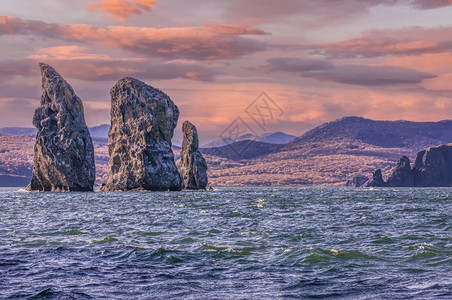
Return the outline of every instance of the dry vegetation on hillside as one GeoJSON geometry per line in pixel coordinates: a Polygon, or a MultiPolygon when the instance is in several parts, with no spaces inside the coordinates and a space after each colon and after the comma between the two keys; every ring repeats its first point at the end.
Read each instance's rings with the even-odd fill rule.
{"type": "MultiPolygon", "coordinates": [[[[389,170],[403,154],[413,159],[417,151],[409,148],[385,148],[371,145],[355,140],[333,140],[327,143],[297,144],[282,151],[257,157],[253,159],[233,160],[211,155],[205,155],[209,168],[208,172],[210,185],[217,186],[262,185],[332,185],[343,184],[355,174],[362,174],[369,177],[376,168],[381,168],[384,172],[389,170]]],[[[31,176],[33,157],[34,136],[28,135],[20,136],[0,136],[0,174],[31,176]]],[[[96,156],[97,184],[106,182],[108,175],[107,165],[108,161],[107,139],[93,138],[96,156]]],[[[177,158],[178,149],[175,153],[177,158]]]]}

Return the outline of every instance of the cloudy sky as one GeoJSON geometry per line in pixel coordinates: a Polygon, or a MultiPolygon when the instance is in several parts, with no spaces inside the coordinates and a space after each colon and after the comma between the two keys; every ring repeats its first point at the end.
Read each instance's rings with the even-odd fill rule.
{"type": "Polygon", "coordinates": [[[87,123],[91,126],[109,122],[110,97],[109,90],[121,77],[132,76],[166,92],[181,110],[180,124],[187,119],[197,125],[202,143],[218,137],[238,118],[255,132],[280,131],[298,135],[315,126],[345,116],[355,115],[376,119],[430,121],[452,118],[452,0],[318,0],[314,1],[286,0],[76,0],[2,0],[0,8],[0,127],[13,126],[30,127],[33,111],[38,106],[41,92],[38,62],[50,63],[71,84],[84,103],[87,123]],[[263,91],[270,99],[266,103],[278,108],[262,127],[247,113],[248,106],[256,104],[265,111],[258,97],[263,91]]]}

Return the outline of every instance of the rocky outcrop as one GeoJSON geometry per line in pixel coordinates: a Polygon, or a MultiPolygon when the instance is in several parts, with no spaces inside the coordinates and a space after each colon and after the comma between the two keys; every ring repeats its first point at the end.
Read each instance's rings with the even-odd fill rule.
{"type": "Polygon", "coordinates": [[[360,175],[356,176],[355,176],[350,180],[349,180],[346,182],[346,186],[353,187],[360,187],[364,185],[368,180],[368,178],[364,176],[360,175]]]}
{"type": "Polygon", "coordinates": [[[377,169],[374,173],[372,177],[367,182],[362,185],[365,187],[381,187],[385,186],[385,182],[383,179],[381,169],[377,169]]]}
{"type": "Polygon", "coordinates": [[[42,85],[43,92],[40,105],[35,111],[32,122],[38,131],[34,151],[34,167],[31,181],[27,189],[34,191],[92,191],[95,177],[94,150],[90,134],[85,122],[82,102],[70,86],[51,66],[41,63],[42,85]]]}
{"type": "Polygon", "coordinates": [[[386,186],[393,187],[412,187],[414,184],[414,173],[411,167],[409,157],[403,156],[398,162],[396,166],[392,170],[386,182],[386,186]]]}
{"type": "Polygon", "coordinates": [[[392,170],[386,182],[382,178],[380,169],[375,172],[373,178],[366,183],[365,186],[369,186],[380,187],[384,186],[391,187],[448,187],[452,186],[452,144],[431,147],[421,151],[417,155],[413,167],[411,167],[409,158],[404,156],[399,160],[396,166],[392,170]]]}
{"type": "Polygon", "coordinates": [[[136,79],[130,78],[123,78],[111,90],[111,127],[109,131],[109,140],[108,144],[110,157],[109,164],[109,180],[101,189],[107,191],[148,190],[156,191],[161,190],[181,190],[181,178],[174,161],[174,157],[171,147],[171,141],[179,116],[179,110],[168,95],[136,79]]]}
{"type": "Polygon", "coordinates": [[[188,121],[184,121],[182,129],[183,135],[182,150],[181,148],[180,158],[177,163],[178,168],[182,178],[183,189],[205,189],[208,183],[207,170],[207,163],[198,149],[199,146],[197,130],[195,126],[188,121]]]}
{"type": "Polygon", "coordinates": [[[417,154],[413,168],[414,176],[414,186],[421,187],[445,187],[452,186],[452,143],[447,145],[443,145],[436,147],[431,147],[421,151],[417,154]]]}

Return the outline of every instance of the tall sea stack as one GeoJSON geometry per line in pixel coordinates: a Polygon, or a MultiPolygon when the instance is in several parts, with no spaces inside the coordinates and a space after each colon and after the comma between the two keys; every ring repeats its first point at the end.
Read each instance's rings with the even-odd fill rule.
{"type": "Polygon", "coordinates": [[[198,149],[199,145],[197,130],[195,126],[188,121],[184,121],[182,129],[183,135],[182,150],[181,148],[180,159],[177,163],[182,179],[183,189],[205,189],[208,183],[207,170],[207,163],[198,149]]]}
{"type": "Polygon", "coordinates": [[[109,180],[101,189],[107,191],[148,190],[154,191],[173,190],[181,190],[181,177],[175,164],[174,157],[171,147],[171,141],[179,116],[179,110],[168,95],[134,78],[123,78],[111,90],[111,124],[108,144],[110,157],[109,164],[109,180]]]}
{"type": "Polygon", "coordinates": [[[72,88],[53,68],[48,65],[41,63],[42,85],[43,92],[40,105],[35,111],[32,122],[38,131],[34,151],[34,163],[32,179],[27,189],[33,191],[93,191],[95,175],[94,150],[90,134],[85,122],[83,105],[81,100],[74,92],[72,88]]]}

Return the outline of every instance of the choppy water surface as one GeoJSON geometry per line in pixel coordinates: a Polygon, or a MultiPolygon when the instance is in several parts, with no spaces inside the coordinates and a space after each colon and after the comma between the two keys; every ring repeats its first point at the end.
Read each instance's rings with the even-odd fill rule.
{"type": "Polygon", "coordinates": [[[111,193],[30,193],[12,189],[0,189],[0,298],[61,299],[146,299],[150,298],[213,299],[230,299],[321,298],[325,297],[351,299],[387,298],[452,299],[452,189],[382,189],[308,188],[224,188],[213,191],[197,192],[111,193]]]}

